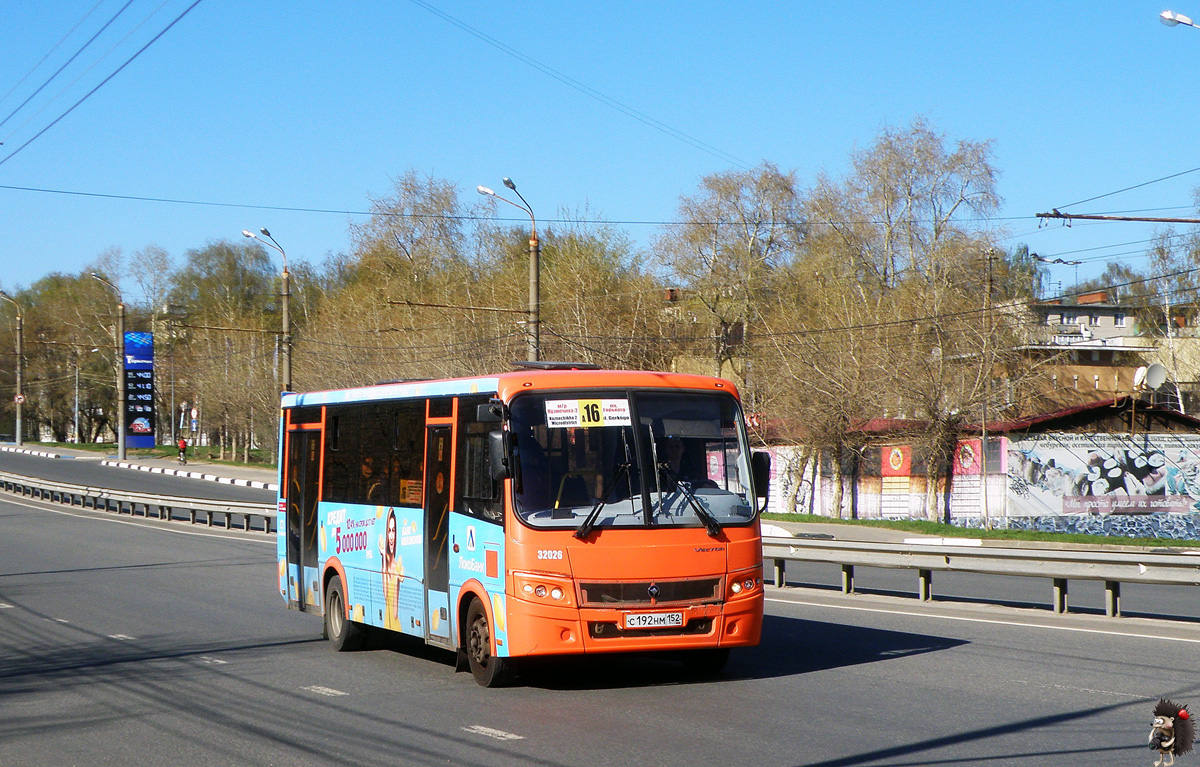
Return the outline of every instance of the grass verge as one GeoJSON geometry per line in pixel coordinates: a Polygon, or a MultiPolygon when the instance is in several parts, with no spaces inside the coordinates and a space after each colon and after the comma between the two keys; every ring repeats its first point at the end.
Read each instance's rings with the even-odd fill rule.
{"type": "Polygon", "coordinates": [[[1071,543],[1093,545],[1115,545],[1190,548],[1200,547],[1200,541],[1153,538],[1140,538],[1016,530],[988,530],[963,527],[919,520],[861,520],[835,519],[818,515],[769,513],[761,515],[764,520],[772,521],[850,525],[882,528],[938,537],[966,537],[996,540],[1033,541],[1053,543],[1071,543]]]}

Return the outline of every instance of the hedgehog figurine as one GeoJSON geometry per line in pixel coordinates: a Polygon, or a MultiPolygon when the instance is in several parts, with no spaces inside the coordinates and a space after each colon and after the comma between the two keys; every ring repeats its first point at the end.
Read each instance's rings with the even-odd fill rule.
{"type": "Polygon", "coordinates": [[[1188,753],[1192,750],[1195,736],[1195,729],[1186,705],[1180,705],[1168,699],[1160,698],[1153,711],[1154,718],[1149,738],[1149,748],[1160,753],[1154,767],[1171,767],[1174,763],[1174,756],[1188,753]]]}

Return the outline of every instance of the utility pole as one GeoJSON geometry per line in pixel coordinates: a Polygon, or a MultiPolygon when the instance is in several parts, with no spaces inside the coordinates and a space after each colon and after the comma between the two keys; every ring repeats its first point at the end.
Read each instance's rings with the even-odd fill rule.
{"type": "Polygon", "coordinates": [[[980,491],[983,519],[985,529],[991,529],[990,514],[987,489],[987,450],[988,430],[987,425],[990,388],[991,363],[988,354],[988,349],[992,327],[991,317],[992,271],[993,253],[989,250],[986,256],[986,287],[984,299],[984,335],[983,339],[984,393],[982,404],[982,418],[980,459],[980,491]]]}
{"type": "Polygon", "coordinates": [[[23,315],[20,305],[6,293],[0,289],[0,297],[13,304],[16,311],[17,328],[15,352],[16,350],[16,393],[14,398],[15,408],[15,443],[18,447],[23,445],[23,434],[22,411],[24,399],[23,382],[23,315]]]}

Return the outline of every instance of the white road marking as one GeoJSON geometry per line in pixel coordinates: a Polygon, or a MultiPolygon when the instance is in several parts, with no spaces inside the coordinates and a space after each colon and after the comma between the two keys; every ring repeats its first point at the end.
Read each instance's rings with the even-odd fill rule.
{"type": "Polygon", "coordinates": [[[1110,691],[1085,688],[1080,688],[1063,685],[1029,682],[1022,680],[1013,680],[1014,683],[1019,684],[1036,687],[1061,690],[1130,698],[1140,700],[1154,700],[1155,697],[1110,691]]]}
{"type": "Polygon", "coordinates": [[[1041,629],[1144,639],[1154,639],[1166,641],[1200,644],[1200,638],[1172,637],[1153,634],[1068,626],[1061,626],[1022,622],[1018,620],[1003,620],[947,615],[862,606],[838,605],[798,600],[786,600],[774,598],[766,598],[768,602],[824,608],[928,618],[957,621],[1041,629]]]}
{"type": "Polygon", "coordinates": [[[200,656],[199,659],[200,662],[207,665],[223,665],[227,664],[227,661],[216,658],[209,656],[200,656]]]}
{"type": "Polygon", "coordinates": [[[330,697],[337,697],[350,695],[349,693],[321,686],[306,686],[301,688],[303,690],[330,697]]]}
{"type": "Polygon", "coordinates": [[[0,609],[13,609],[14,607],[13,605],[5,603],[0,603],[0,609]]]}
{"type": "Polygon", "coordinates": [[[113,635],[108,635],[108,638],[120,641],[133,641],[137,638],[132,636],[121,634],[115,634],[113,635]]]}
{"type": "Polygon", "coordinates": [[[525,738],[522,736],[496,729],[480,725],[470,725],[472,726],[460,728],[464,731],[503,741],[520,740],[525,738]]]}

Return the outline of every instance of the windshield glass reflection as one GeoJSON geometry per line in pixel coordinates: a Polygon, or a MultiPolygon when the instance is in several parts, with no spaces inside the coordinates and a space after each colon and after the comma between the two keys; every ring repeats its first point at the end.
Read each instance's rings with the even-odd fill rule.
{"type": "Polygon", "coordinates": [[[687,392],[574,393],[570,395],[526,394],[512,401],[510,428],[516,436],[518,470],[514,479],[517,510],[524,521],[535,526],[574,528],[585,535],[593,528],[643,526],[704,526],[713,534],[723,526],[749,523],[754,513],[749,494],[748,456],[736,401],[729,395],[687,392]]]}

